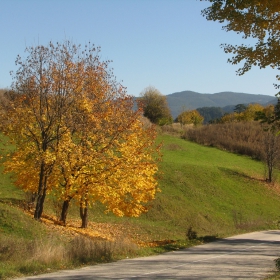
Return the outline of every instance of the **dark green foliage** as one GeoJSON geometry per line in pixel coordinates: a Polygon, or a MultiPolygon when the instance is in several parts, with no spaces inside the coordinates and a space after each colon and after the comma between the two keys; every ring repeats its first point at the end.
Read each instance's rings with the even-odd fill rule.
{"type": "Polygon", "coordinates": [[[243,104],[237,104],[235,107],[234,112],[239,113],[244,112],[246,110],[247,106],[243,104]]]}
{"type": "Polygon", "coordinates": [[[200,115],[204,117],[204,122],[202,123],[206,124],[212,122],[216,122],[214,121],[222,117],[226,112],[223,108],[219,107],[201,107],[196,109],[200,114],[200,115]]]}
{"type": "Polygon", "coordinates": [[[275,264],[276,267],[279,272],[280,270],[280,258],[278,258],[274,260],[275,264]]]}

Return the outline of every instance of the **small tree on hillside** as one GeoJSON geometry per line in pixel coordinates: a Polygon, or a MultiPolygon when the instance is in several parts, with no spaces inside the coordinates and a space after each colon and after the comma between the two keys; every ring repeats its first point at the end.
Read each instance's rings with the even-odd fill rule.
{"type": "Polygon", "coordinates": [[[148,118],[152,123],[159,125],[163,125],[172,123],[172,118],[170,110],[168,106],[167,100],[165,96],[160,93],[160,91],[155,88],[150,86],[146,88],[141,92],[140,96],[140,102],[143,107],[144,116],[148,118]]]}
{"type": "Polygon", "coordinates": [[[183,125],[188,124],[192,124],[196,126],[197,126],[202,124],[204,119],[197,110],[188,110],[190,111],[185,111],[180,114],[177,118],[177,121],[183,125]]]}
{"type": "Polygon", "coordinates": [[[260,121],[264,131],[263,140],[263,144],[262,159],[265,163],[267,176],[266,180],[269,182],[272,182],[274,170],[279,165],[280,153],[280,140],[278,131],[279,127],[279,105],[277,104],[276,106],[270,105],[265,107],[262,111],[258,111],[256,114],[256,120],[260,121]]]}
{"type": "Polygon", "coordinates": [[[266,130],[264,135],[263,142],[263,160],[265,163],[267,176],[266,180],[270,183],[272,182],[275,168],[279,165],[280,148],[279,135],[274,132],[271,130],[266,130]]]}
{"type": "Polygon", "coordinates": [[[262,112],[264,109],[264,107],[262,105],[258,104],[249,104],[246,108],[246,109],[241,112],[237,115],[237,120],[240,121],[254,121],[258,113],[258,112],[262,112]]]}
{"type": "Polygon", "coordinates": [[[249,104],[246,108],[240,107],[242,108],[241,112],[240,110],[236,110],[232,113],[228,114],[226,114],[222,117],[221,118],[219,122],[221,123],[236,122],[247,122],[254,121],[258,116],[258,115],[262,113],[265,109],[262,105],[258,104],[249,104]],[[236,111],[240,111],[239,113],[236,111]]]}

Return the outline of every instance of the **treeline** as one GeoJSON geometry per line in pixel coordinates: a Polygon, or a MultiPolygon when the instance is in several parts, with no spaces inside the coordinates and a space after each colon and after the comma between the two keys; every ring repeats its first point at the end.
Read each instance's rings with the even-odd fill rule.
{"type": "Polygon", "coordinates": [[[204,119],[204,121],[203,123],[205,124],[213,122],[213,121],[221,118],[224,114],[229,113],[222,108],[220,107],[201,107],[196,109],[199,113],[204,119]]]}
{"type": "Polygon", "coordinates": [[[202,107],[190,110],[184,108],[175,119],[172,117],[170,109],[167,102],[166,96],[162,95],[159,90],[151,86],[146,88],[141,92],[140,97],[135,100],[135,108],[140,105],[141,109],[143,109],[143,115],[149,119],[153,123],[159,126],[169,125],[174,122],[183,125],[190,125],[199,126],[203,124],[222,123],[236,121],[250,121],[255,119],[257,112],[262,112],[266,115],[272,113],[274,109],[274,105],[264,106],[256,103],[248,104],[229,105],[225,107],[202,107]]]}

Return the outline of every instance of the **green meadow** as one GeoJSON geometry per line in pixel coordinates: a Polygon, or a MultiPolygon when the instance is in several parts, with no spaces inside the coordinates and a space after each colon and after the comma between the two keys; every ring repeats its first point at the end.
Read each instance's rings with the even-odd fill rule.
{"type": "Polygon", "coordinates": [[[214,148],[206,147],[167,135],[161,135],[160,140],[163,144],[163,159],[160,165],[159,183],[161,190],[148,213],[141,217],[138,222],[155,227],[159,238],[168,238],[182,239],[190,226],[201,236],[211,236],[222,237],[241,232],[265,229],[275,227],[279,219],[280,197],[277,191],[277,183],[269,185],[264,182],[264,166],[261,162],[214,148]]]}

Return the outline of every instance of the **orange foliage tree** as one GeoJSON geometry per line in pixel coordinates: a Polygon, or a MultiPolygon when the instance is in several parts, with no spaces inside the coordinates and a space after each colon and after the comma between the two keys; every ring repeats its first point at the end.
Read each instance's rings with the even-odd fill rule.
{"type": "Polygon", "coordinates": [[[141,212],[146,211],[145,203],[154,198],[157,190],[156,174],[159,155],[159,147],[155,145],[156,131],[153,125],[147,129],[142,122],[142,109],[133,110],[133,98],[127,95],[124,87],[117,83],[106,62],[100,62],[99,50],[90,44],[83,49],[69,42],[60,44],[27,48],[28,57],[24,60],[18,57],[16,63],[20,66],[14,77],[13,90],[6,94],[6,102],[2,106],[1,114],[2,120],[2,131],[9,136],[16,146],[16,151],[7,158],[6,165],[6,171],[16,174],[16,185],[26,190],[36,193],[37,200],[34,215],[34,219],[40,219],[46,195],[52,191],[63,201],[61,220],[65,223],[69,202],[74,199],[79,203],[83,228],[87,223],[87,207],[94,201],[98,200],[105,204],[108,210],[118,215],[138,216],[141,212]]]}

